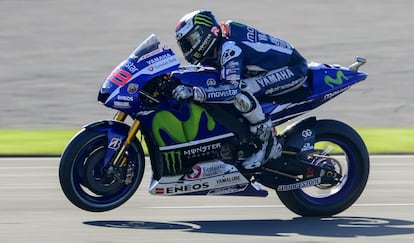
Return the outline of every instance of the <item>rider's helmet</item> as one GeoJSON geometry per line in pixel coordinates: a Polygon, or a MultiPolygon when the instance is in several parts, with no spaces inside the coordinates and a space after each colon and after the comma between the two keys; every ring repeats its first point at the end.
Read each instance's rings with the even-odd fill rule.
{"type": "Polygon", "coordinates": [[[198,10],[187,14],[180,19],[176,28],[176,40],[183,53],[186,60],[192,64],[198,64],[215,49],[219,42],[222,34],[219,23],[211,11],[203,10],[198,10]]]}

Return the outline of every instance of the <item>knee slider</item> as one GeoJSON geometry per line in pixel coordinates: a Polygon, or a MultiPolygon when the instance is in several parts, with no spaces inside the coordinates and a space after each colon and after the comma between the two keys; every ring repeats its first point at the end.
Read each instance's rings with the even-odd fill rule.
{"type": "Polygon", "coordinates": [[[243,113],[246,113],[252,111],[255,107],[256,105],[253,99],[248,95],[247,96],[245,92],[242,92],[235,97],[236,103],[235,101],[234,105],[236,108],[238,110],[243,113]]]}

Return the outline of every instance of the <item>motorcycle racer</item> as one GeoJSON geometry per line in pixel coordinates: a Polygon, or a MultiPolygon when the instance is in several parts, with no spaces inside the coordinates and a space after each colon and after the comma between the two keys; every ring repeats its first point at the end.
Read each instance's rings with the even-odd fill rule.
{"type": "MultiPolygon", "coordinates": [[[[307,77],[307,61],[290,43],[262,32],[250,26],[233,21],[220,24],[210,10],[198,10],[187,14],[180,19],[176,28],[176,40],[187,61],[195,65],[211,66],[219,70],[224,84],[211,86],[207,88],[179,85],[173,91],[174,98],[178,100],[186,100],[191,99],[199,102],[232,104],[250,124],[250,131],[261,143],[261,149],[246,159],[242,164],[245,169],[254,169],[260,167],[270,159],[275,159],[281,156],[282,145],[277,141],[270,118],[266,117],[257,99],[261,96],[275,96],[288,93],[303,85],[307,77]]],[[[233,124],[222,124],[230,127],[233,124]]]]}

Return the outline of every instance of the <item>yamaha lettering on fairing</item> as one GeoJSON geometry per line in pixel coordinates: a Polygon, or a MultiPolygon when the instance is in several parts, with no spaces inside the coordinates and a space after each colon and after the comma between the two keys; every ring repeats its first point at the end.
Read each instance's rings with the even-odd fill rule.
{"type": "Polygon", "coordinates": [[[168,54],[164,54],[160,56],[155,57],[148,61],[147,62],[149,65],[154,64],[154,63],[165,59],[171,56],[171,54],[167,53],[168,54]]]}
{"type": "Polygon", "coordinates": [[[294,76],[294,73],[288,68],[278,71],[256,79],[256,81],[262,88],[265,87],[272,85],[278,82],[286,80],[294,76]]]}
{"type": "Polygon", "coordinates": [[[285,84],[270,88],[265,91],[266,96],[267,95],[272,94],[279,91],[285,91],[303,82],[307,77],[303,77],[285,84]]]}
{"type": "Polygon", "coordinates": [[[227,177],[216,180],[216,183],[219,184],[226,184],[236,182],[241,180],[240,176],[238,174],[237,176],[227,177]]]}

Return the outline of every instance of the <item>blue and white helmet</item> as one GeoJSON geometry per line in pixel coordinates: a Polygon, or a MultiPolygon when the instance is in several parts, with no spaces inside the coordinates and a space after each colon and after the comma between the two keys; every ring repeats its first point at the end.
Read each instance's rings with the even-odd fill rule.
{"type": "Polygon", "coordinates": [[[176,28],[176,40],[183,53],[186,60],[192,64],[199,64],[216,46],[218,44],[222,34],[219,23],[211,11],[203,10],[198,10],[187,14],[180,19],[176,28]]]}

